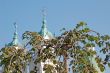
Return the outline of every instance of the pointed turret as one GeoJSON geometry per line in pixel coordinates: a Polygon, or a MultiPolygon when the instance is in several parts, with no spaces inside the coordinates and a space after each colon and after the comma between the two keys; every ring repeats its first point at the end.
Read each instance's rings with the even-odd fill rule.
{"type": "Polygon", "coordinates": [[[5,46],[18,46],[19,45],[18,36],[17,29],[17,25],[18,24],[14,23],[15,32],[14,33],[12,42],[5,46]]]}
{"type": "Polygon", "coordinates": [[[38,33],[44,37],[44,39],[52,39],[53,37],[52,33],[48,31],[46,24],[47,24],[46,19],[46,15],[44,10],[42,11],[43,13],[43,18],[41,31],[38,33]]]}

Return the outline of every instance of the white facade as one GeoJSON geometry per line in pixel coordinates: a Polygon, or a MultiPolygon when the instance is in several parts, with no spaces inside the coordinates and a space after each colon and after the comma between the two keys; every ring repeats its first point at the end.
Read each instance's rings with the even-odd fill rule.
{"type": "MultiPolygon", "coordinates": [[[[95,59],[96,57],[96,55],[95,55],[91,57],[89,57],[89,59],[91,63],[92,65],[93,63],[93,67],[97,70],[98,73],[103,73],[105,72],[101,72],[100,68],[99,68],[97,63],[95,59]]],[[[95,47],[87,47],[88,51],[89,50],[95,51],[95,47]]]]}

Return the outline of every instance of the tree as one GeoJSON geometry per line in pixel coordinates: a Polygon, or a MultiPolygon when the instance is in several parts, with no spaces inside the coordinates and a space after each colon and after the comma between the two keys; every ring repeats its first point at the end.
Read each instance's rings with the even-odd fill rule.
{"type": "MultiPolygon", "coordinates": [[[[93,67],[95,66],[93,64],[91,60],[92,59],[94,59],[96,62],[98,66],[102,72],[105,70],[105,66],[107,63],[110,68],[110,64],[109,60],[110,56],[110,50],[109,52],[110,46],[110,36],[106,35],[102,35],[97,32],[92,30],[88,27],[86,23],[82,22],[79,22],[74,29],[68,31],[64,29],[63,28],[63,33],[59,36],[58,36],[53,39],[45,40],[39,33],[35,32],[26,31],[23,35],[23,40],[26,39],[28,41],[25,46],[31,46],[31,50],[29,50],[27,54],[22,53],[24,55],[26,59],[24,59],[24,57],[19,63],[19,64],[23,64],[22,63],[21,61],[25,61],[27,60],[29,63],[29,58],[26,57],[29,57],[25,55],[29,54],[30,55],[31,53],[31,59],[34,54],[34,56],[38,55],[37,58],[34,63],[37,65],[37,63],[41,62],[45,62],[47,59],[52,61],[54,65],[46,64],[44,65],[44,69],[46,73],[55,73],[56,70],[57,72],[58,73],[69,73],[67,72],[72,71],[74,73],[98,73],[97,69],[93,67]],[[101,54],[102,52],[105,57],[105,58],[100,56],[99,51],[101,54]],[[98,51],[92,49],[90,48],[97,47],[94,49],[98,49],[98,51]],[[47,47],[44,47],[45,46],[47,47]]],[[[3,65],[7,65],[10,63],[6,60],[7,61],[4,61],[7,57],[5,59],[3,55],[1,55],[2,58],[0,59],[2,60],[1,63],[3,65]]],[[[36,68],[34,68],[34,70],[30,72],[33,73],[37,72],[36,71],[36,68]]],[[[20,66],[17,67],[19,68],[24,68],[24,66],[22,65],[20,66]]],[[[17,62],[17,59],[19,59],[16,53],[16,57],[18,58],[14,58],[17,62]]],[[[6,51],[2,51],[4,55],[5,52],[6,51]]],[[[8,57],[9,60],[12,58],[8,57]]],[[[11,68],[10,65],[8,68],[11,68]]],[[[16,70],[16,67],[13,68],[16,70]]],[[[11,51],[12,53],[14,52],[12,51],[11,51]]],[[[7,69],[4,67],[5,69],[3,70],[7,69]]],[[[15,66],[17,65],[16,63],[15,66]]],[[[11,60],[13,61],[15,60],[11,60]]],[[[14,62],[10,62],[12,63],[14,62]]],[[[9,54],[8,55],[9,57],[9,54]]]]}
{"type": "MultiPolygon", "coordinates": [[[[86,73],[84,72],[91,73],[97,73],[97,71],[93,66],[93,64],[91,64],[90,58],[94,57],[96,61],[98,66],[103,73],[105,66],[107,63],[109,67],[110,66],[109,59],[110,55],[109,54],[110,44],[109,39],[110,41],[110,37],[107,35],[101,35],[98,33],[94,31],[89,28],[88,27],[86,23],[82,22],[81,22],[72,30],[68,31],[64,30],[64,34],[63,32],[62,35],[54,38],[55,39],[47,40],[45,41],[42,36],[41,36],[36,32],[30,32],[28,31],[23,34],[23,38],[30,40],[28,43],[30,45],[31,45],[33,49],[34,47],[34,51],[39,51],[39,56],[36,60],[37,62],[44,61],[48,59],[51,59],[56,66],[54,66],[54,69],[56,69],[58,73],[68,73],[70,68],[73,72],[77,72],[86,73]],[[97,54],[97,51],[95,51],[88,48],[93,48],[91,47],[96,47],[100,48],[99,50],[105,54],[106,58],[104,59],[97,54]],[[48,52],[53,48],[54,48],[54,52],[48,52]],[[48,46],[45,48],[43,48],[44,45],[48,46]],[[62,61],[61,62],[61,57],[64,60],[62,61]]],[[[52,71],[48,71],[48,73],[52,73],[52,71]]],[[[51,70],[46,67],[47,70],[51,70]]],[[[47,65],[46,65],[46,66],[50,67],[47,65]]]]}

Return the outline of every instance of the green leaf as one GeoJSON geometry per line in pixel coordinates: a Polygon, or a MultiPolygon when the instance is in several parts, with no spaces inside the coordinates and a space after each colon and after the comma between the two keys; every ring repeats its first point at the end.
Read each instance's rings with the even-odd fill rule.
{"type": "Polygon", "coordinates": [[[108,63],[108,67],[110,67],[110,63],[108,63]]]}
{"type": "Polygon", "coordinates": [[[102,73],[105,69],[105,67],[101,64],[99,64],[99,66],[102,73]]]}

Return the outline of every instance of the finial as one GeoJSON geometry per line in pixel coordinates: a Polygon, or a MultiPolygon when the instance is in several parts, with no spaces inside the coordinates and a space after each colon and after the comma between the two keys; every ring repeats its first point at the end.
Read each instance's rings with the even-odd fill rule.
{"type": "Polygon", "coordinates": [[[42,25],[43,23],[42,28],[46,29],[47,28],[46,25],[46,9],[45,7],[42,11],[43,15],[43,18],[42,25]]]}
{"type": "Polygon", "coordinates": [[[15,21],[14,23],[15,33],[17,33],[17,25],[15,21]]]}
{"type": "Polygon", "coordinates": [[[46,8],[43,8],[42,12],[43,14],[43,19],[45,19],[46,15],[46,8]]]}

